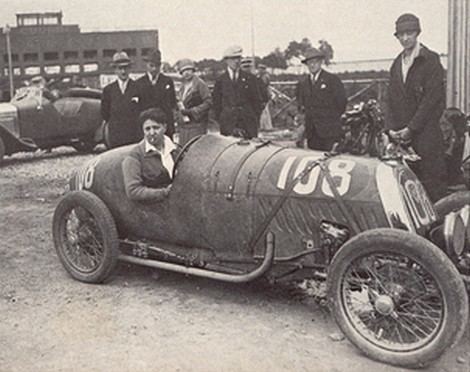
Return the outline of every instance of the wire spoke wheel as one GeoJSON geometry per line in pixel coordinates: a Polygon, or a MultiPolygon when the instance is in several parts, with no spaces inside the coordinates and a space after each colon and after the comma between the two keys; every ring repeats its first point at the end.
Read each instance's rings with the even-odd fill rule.
{"type": "Polygon", "coordinates": [[[361,257],[352,262],[345,274],[342,289],[342,294],[346,313],[357,331],[365,338],[379,346],[394,351],[405,351],[414,350],[424,345],[434,338],[442,324],[444,316],[443,295],[433,276],[419,264],[407,257],[393,253],[387,254],[373,254],[365,257],[361,257]]]}
{"type": "Polygon", "coordinates": [[[113,217],[103,201],[89,191],[75,191],[66,195],[59,203],[54,213],[53,226],[53,234],[56,250],[60,260],[66,269],[75,279],[86,282],[95,283],[104,281],[109,275],[115,266],[119,252],[119,244],[117,232],[113,217]]]}
{"type": "Polygon", "coordinates": [[[423,367],[438,358],[461,338],[468,320],[468,298],[464,283],[457,270],[445,253],[429,241],[415,234],[395,229],[374,229],[357,235],[345,243],[335,255],[329,268],[327,283],[329,301],[338,326],[353,344],[370,357],[383,362],[406,367],[423,367]]]}

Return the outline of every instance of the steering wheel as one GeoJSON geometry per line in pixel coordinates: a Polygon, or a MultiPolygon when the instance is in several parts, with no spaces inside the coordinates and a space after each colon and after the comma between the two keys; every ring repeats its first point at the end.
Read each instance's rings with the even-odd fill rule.
{"type": "Polygon", "coordinates": [[[178,153],[175,159],[174,164],[173,170],[172,179],[174,179],[177,169],[179,163],[184,157],[190,146],[199,140],[202,136],[203,135],[200,135],[193,138],[189,141],[183,146],[179,145],[180,144],[175,143],[178,149],[178,153]]]}

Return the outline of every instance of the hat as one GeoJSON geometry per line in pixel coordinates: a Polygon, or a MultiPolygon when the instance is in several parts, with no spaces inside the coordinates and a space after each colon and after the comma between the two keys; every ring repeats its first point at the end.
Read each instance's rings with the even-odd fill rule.
{"type": "Polygon", "coordinates": [[[223,55],[223,59],[230,58],[241,58],[243,50],[242,49],[240,46],[231,46],[224,51],[223,55]]]}
{"type": "Polygon", "coordinates": [[[188,69],[192,69],[195,70],[196,68],[194,61],[193,61],[190,59],[182,59],[177,62],[177,68],[179,72],[180,73],[181,73],[188,69]]]}
{"type": "Polygon", "coordinates": [[[418,17],[410,13],[405,13],[400,16],[397,20],[395,24],[396,28],[396,30],[394,34],[396,36],[400,33],[410,31],[414,31],[421,32],[420,23],[418,17]]]}
{"type": "Polygon", "coordinates": [[[309,60],[314,59],[323,59],[325,58],[325,54],[320,50],[316,48],[310,48],[306,50],[304,54],[304,57],[301,62],[304,63],[305,63],[309,60]]]}
{"type": "Polygon", "coordinates": [[[122,51],[120,52],[118,52],[113,55],[112,64],[112,65],[116,67],[119,66],[129,66],[131,63],[131,61],[126,52],[122,51]]]}
{"type": "Polygon", "coordinates": [[[161,54],[160,50],[156,49],[152,49],[147,55],[143,57],[143,60],[147,62],[152,62],[158,65],[161,64],[161,54]]]}
{"type": "Polygon", "coordinates": [[[253,64],[253,59],[249,57],[246,57],[242,59],[240,63],[242,65],[240,66],[247,67],[251,67],[253,64]]]}
{"type": "Polygon", "coordinates": [[[260,64],[262,63],[258,64],[258,68],[261,69],[265,69],[268,67],[264,64],[260,64]]]}

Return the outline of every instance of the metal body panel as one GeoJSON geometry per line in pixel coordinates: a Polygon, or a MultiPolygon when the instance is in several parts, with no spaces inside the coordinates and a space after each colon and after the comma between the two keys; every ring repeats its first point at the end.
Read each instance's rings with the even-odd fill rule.
{"type": "MultiPolygon", "coordinates": [[[[169,197],[162,202],[148,203],[130,201],[125,194],[121,165],[122,161],[133,145],[109,151],[98,156],[78,170],[71,182],[73,189],[89,189],[100,197],[110,209],[117,223],[121,236],[139,240],[162,241],[183,246],[206,248],[225,258],[244,258],[262,254],[264,248],[261,240],[256,247],[249,247],[248,243],[256,230],[263,222],[275,203],[281,198],[287,186],[309,163],[324,157],[324,164],[335,184],[336,190],[361,231],[381,227],[390,227],[389,212],[384,209],[382,193],[390,190],[379,190],[377,169],[384,166],[389,168],[394,178],[388,181],[396,183],[396,192],[404,192],[397,174],[406,174],[405,178],[417,182],[413,174],[401,164],[386,164],[376,159],[343,155],[326,158],[320,152],[278,146],[255,141],[241,141],[235,138],[212,135],[205,135],[192,144],[179,161],[169,197]]],[[[319,246],[320,236],[319,223],[324,220],[347,226],[351,223],[340,208],[322,171],[318,166],[304,179],[296,185],[285,203],[270,223],[269,229],[276,234],[276,258],[285,258],[319,246]]],[[[407,211],[402,218],[411,218],[407,211]]]]}

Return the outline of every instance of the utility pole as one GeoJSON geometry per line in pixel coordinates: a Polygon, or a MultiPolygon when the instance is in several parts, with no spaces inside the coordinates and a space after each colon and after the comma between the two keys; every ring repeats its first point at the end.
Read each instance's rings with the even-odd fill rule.
{"type": "Polygon", "coordinates": [[[256,67],[255,52],[255,41],[254,22],[254,15],[253,4],[254,0],[250,0],[251,26],[251,44],[253,65],[253,69],[257,68],[256,67]]]}
{"type": "Polygon", "coordinates": [[[11,50],[10,37],[10,26],[7,24],[3,31],[5,31],[4,32],[6,36],[7,52],[8,60],[8,73],[9,77],[10,95],[11,99],[14,95],[13,73],[12,60],[11,50]]]}

